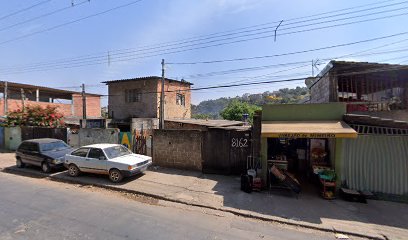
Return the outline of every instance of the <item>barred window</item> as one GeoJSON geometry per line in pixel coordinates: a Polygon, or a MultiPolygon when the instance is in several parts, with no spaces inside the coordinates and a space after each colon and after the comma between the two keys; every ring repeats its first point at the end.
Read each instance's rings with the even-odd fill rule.
{"type": "Polygon", "coordinates": [[[125,90],[125,101],[128,103],[135,102],[139,102],[141,101],[141,97],[142,95],[140,89],[129,89],[125,90]]]}
{"type": "Polygon", "coordinates": [[[179,105],[185,106],[185,96],[186,95],[177,93],[176,96],[176,104],[179,105]]]}

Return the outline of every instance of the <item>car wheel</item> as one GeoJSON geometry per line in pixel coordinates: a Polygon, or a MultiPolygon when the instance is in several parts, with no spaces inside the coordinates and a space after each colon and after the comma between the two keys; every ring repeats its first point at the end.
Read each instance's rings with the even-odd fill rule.
{"type": "Polygon", "coordinates": [[[47,162],[43,162],[41,166],[43,172],[45,173],[49,173],[51,170],[51,169],[48,163],[47,162]]]}
{"type": "Polygon", "coordinates": [[[70,166],[69,164],[68,171],[68,172],[71,177],[75,177],[79,175],[80,174],[80,170],[79,169],[76,165],[72,164],[70,166]]]}
{"type": "Polygon", "coordinates": [[[24,168],[25,166],[26,165],[22,162],[21,158],[17,158],[16,161],[16,166],[19,168],[24,168]]]}
{"type": "Polygon", "coordinates": [[[112,182],[116,183],[120,182],[123,178],[123,176],[121,172],[117,169],[113,169],[111,170],[110,170],[109,174],[109,178],[112,182]]]}

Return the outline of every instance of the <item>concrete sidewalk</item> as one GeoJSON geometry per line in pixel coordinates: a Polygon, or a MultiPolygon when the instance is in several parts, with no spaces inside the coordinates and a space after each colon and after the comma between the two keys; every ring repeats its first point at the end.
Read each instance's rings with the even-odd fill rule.
{"type": "Polygon", "coordinates": [[[248,194],[240,191],[240,179],[236,177],[215,175],[206,175],[199,172],[194,172],[161,168],[149,170],[143,175],[128,179],[119,184],[114,184],[109,181],[107,176],[84,174],[76,178],[69,177],[66,172],[58,172],[50,174],[42,174],[39,169],[33,168],[18,169],[14,167],[15,163],[14,154],[0,154],[0,169],[5,172],[33,175],[40,177],[47,177],[54,180],[65,181],[94,185],[112,189],[146,195],[165,200],[230,212],[238,215],[289,224],[328,231],[334,231],[377,239],[408,239],[408,208],[407,204],[382,201],[369,200],[368,204],[354,203],[338,200],[327,201],[319,197],[317,193],[309,191],[301,194],[299,199],[287,192],[265,192],[248,194]]]}

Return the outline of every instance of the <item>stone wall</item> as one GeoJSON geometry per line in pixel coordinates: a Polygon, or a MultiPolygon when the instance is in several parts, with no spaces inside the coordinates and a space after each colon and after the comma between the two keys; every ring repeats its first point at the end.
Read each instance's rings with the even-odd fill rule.
{"type": "Polygon", "coordinates": [[[153,131],[153,163],[160,166],[201,171],[202,169],[202,133],[197,130],[159,130],[157,129],[153,131]]]}

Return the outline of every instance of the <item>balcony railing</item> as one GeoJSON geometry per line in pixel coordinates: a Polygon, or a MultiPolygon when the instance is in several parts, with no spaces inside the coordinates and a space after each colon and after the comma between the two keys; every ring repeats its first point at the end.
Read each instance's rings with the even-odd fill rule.
{"type": "Polygon", "coordinates": [[[406,109],[406,106],[399,102],[381,101],[377,102],[347,102],[347,113],[358,112],[378,112],[385,111],[402,110],[406,109]]]}

